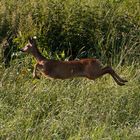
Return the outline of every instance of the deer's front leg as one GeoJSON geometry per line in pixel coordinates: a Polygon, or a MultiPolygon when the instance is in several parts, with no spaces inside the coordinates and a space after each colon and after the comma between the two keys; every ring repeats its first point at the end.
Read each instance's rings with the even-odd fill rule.
{"type": "Polygon", "coordinates": [[[33,78],[41,79],[37,76],[37,72],[39,64],[38,63],[34,65],[33,76],[33,78]]]}

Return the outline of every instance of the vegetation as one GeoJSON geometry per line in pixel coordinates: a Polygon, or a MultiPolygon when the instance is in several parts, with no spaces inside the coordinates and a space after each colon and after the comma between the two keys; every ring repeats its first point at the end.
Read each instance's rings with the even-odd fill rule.
{"type": "Polygon", "coordinates": [[[3,63],[0,64],[0,139],[18,139],[31,139],[35,140],[42,139],[53,140],[51,139],[62,140],[79,140],[83,139],[92,140],[110,139],[121,140],[139,140],[140,138],[140,62],[140,15],[139,8],[140,10],[139,0],[54,0],[0,0],[0,41],[1,47],[8,35],[12,34],[14,49],[12,49],[12,57],[15,58],[11,63],[10,67],[4,68],[3,63]],[[60,59],[64,60],[77,59],[87,57],[97,57],[105,64],[112,64],[117,72],[119,73],[129,81],[125,86],[121,87],[115,84],[111,77],[107,75],[95,81],[90,80],[83,78],[79,78],[64,80],[58,80],[46,79],[42,77],[38,80],[32,78],[32,66],[35,62],[32,57],[17,52],[18,48],[23,47],[26,43],[28,36],[37,36],[38,47],[43,54],[48,58],[60,59]]]}
{"type": "Polygon", "coordinates": [[[96,57],[101,59],[107,62],[114,63],[118,63],[120,60],[120,55],[123,56],[122,61],[126,55],[129,56],[129,61],[135,59],[134,56],[138,55],[139,36],[140,30],[140,21],[139,4],[139,0],[106,0],[102,1],[98,0],[57,0],[26,0],[20,1],[14,0],[4,1],[6,0],[1,0],[0,4],[1,8],[0,16],[2,20],[0,22],[0,41],[2,41],[4,37],[8,36],[12,32],[16,37],[12,40],[15,42],[21,47],[29,36],[37,36],[40,48],[42,48],[43,52],[45,47],[46,52],[44,52],[47,57],[53,57],[58,59],[62,59],[66,58],[71,59],[85,57],[96,57]]]}

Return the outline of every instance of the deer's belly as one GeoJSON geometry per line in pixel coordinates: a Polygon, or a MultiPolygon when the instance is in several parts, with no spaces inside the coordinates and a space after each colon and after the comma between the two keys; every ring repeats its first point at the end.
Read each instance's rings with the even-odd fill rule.
{"type": "Polygon", "coordinates": [[[74,77],[81,77],[86,75],[81,71],[76,71],[72,69],[67,71],[63,70],[58,72],[59,71],[46,71],[44,72],[45,76],[56,79],[66,79],[74,77]]]}

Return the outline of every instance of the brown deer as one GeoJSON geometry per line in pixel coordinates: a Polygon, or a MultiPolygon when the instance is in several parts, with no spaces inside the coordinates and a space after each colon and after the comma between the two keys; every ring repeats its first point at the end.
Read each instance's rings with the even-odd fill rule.
{"type": "Polygon", "coordinates": [[[110,74],[116,82],[116,83],[121,86],[126,84],[124,83],[128,81],[127,80],[123,80],[110,66],[102,67],[102,66],[101,62],[97,59],[91,58],[78,60],[68,61],[63,61],[48,59],[43,56],[42,55],[37,48],[35,39],[31,38],[29,38],[29,42],[25,47],[21,49],[22,52],[26,52],[32,54],[35,58],[37,62],[34,67],[33,76],[35,78],[39,78],[37,75],[37,70],[41,71],[45,76],[56,79],[65,79],[75,77],[85,77],[89,79],[94,80],[106,74],[110,74]]]}

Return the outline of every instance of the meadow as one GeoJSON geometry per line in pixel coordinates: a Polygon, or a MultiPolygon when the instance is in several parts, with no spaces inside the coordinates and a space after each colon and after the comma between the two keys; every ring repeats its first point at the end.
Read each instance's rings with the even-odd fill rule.
{"type": "MultiPolygon", "coordinates": [[[[14,33],[13,42],[17,48],[12,50],[13,61],[11,59],[10,67],[5,68],[1,59],[0,68],[0,139],[5,140],[140,140],[140,13],[139,11],[140,7],[139,0],[76,0],[27,0],[8,0],[10,1],[0,0],[0,44],[1,46],[9,34],[14,33]],[[83,78],[78,78],[62,80],[47,79],[41,75],[41,79],[32,79],[33,64],[36,62],[32,56],[18,52],[17,49],[23,47],[27,42],[28,36],[36,36],[38,46],[43,55],[49,58],[62,60],[81,59],[79,58],[95,57],[101,60],[104,65],[112,65],[116,72],[129,81],[125,86],[118,86],[108,74],[94,81],[83,78]]],[[[0,57],[2,59],[2,54],[0,57]]]]}

